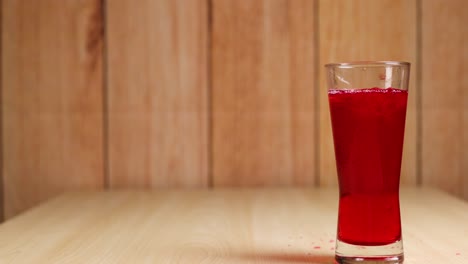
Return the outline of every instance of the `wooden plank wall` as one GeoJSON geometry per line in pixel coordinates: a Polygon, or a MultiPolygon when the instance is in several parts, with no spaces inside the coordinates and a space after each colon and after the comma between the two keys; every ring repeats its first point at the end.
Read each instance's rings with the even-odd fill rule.
{"type": "Polygon", "coordinates": [[[102,8],[100,0],[67,1],[46,0],[42,1],[28,0],[4,0],[2,11],[3,22],[2,27],[2,104],[4,206],[5,216],[10,217],[50,197],[67,190],[79,188],[103,188],[103,160],[102,67],[102,8]]]}
{"type": "Polygon", "coordinates": [[[336,177],[323,68],[325,62],[351,60],[408,60],[413,63],[401,183],[409,185],[432,185],[468,199],[468,73],[467,30],[468,2],[461,0],[354,0],[264,0],[248,1],[226,0],[143,0],[136,4],[128,0],[73,0],[67,1],[1,0],[1,146],[3,155],[0,173],[3,195],[2,210],[8,218],[63,191],[81,188],[118,188],[319,185],[336,185],[336,177]]]}
{"type": "Polygon", "coordinates": [[[205,0],[146,0],[136,3],[126,0],[107,1],[107,22],[108,80],[106,89],[108,94],[109,183],[110,187],[208,186],[208,161],[207,157],[208,127],[208,85],[207,51],[208,45],[208,7],[205,0]]]}
{"type": "Polygon", "coordinates": [[[314,2],[306,0],[297,1],[277,0],[241,1],[221,0],[213,2],[212,67],[213,143],[213,178],[215,186],[253,186],[302,184],[313,185],[315,180],[314,162],[315,126],[314,75],[315,71],[314,40],[314,2]]]}
{"type": "Polygon", "coordinates": [[[422,1],[422,28],[421,57],[422,61],[421,92],[422,110],[421,114],[422,122],[421,132],[422,136],[422,184],[435,186],[468,199],[468,25],[468,2],[463,0],[432,0],[430,1],[422,1]]]}

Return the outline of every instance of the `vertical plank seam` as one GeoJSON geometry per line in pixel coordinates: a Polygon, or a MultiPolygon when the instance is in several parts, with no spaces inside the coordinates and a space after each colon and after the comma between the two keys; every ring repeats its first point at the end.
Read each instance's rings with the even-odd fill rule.
{"type": "Polygon", "coordinates": [[[207,114],[207,123],[208,127],[207,136],[207,166],[208,188],[214,188],[213,161],[213,153],[214,149],[213,142],[213,101],[212,90],[213,76],[212,72],[213,56],[212,57],[213,47],[212,43],[213,41],[213,0],[207,0],[207,43],[206,47],[207,51],[206,53],[207,59],[207,74],[206,72],[207,80],[207,114]]]}
{"type": "Polygon", "coordinates": [[[101,12],[102,30],[101,34],[102,38],[102,100],[102,130],[103,164],[103,181],[104,189],[109,189],[110,182],[109,169],[109,126],[108,99],[108,50],[107,27],[107,0],[101,0],[101,12]]]}
{"type": "Polygon", "coordinates": [[[423,145],[423,119],[422,102],[423,98],[422,83],[422,77],[423,63],[422,50],[423,46],[422,39],[422,26],[422,0],[417,0],[416,3],[416,63],[417,67],[416,71],[416,88],[415,86],[416,94],[416,185],[420,187],[423,183],[423,166],[422,161],[423,145]]]}
{"type": "Polygon", "coordinates": [[[314,124],[315,122],[314,131],[314,173],[314,185],[318,188],[320,185],[320,146],[319,148],[320,137],[320,84],[319,80],[320,76],[320,28],[319,22],[320,22],[319,16],[320,12],[319,8],[320,8],[319,0],[314,0],[314,8],[313,12],[314,16],[314,33],[313,31],[314,39],[314,87],[314,124]]]}

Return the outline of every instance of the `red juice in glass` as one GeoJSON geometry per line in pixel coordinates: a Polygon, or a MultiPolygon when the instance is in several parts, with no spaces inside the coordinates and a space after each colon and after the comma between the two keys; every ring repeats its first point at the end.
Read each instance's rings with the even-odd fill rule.
{"type": "Polygon", "coordinates": [[[400,218],[399,187],[408,91],[409,62],[367,62],[327,64],[329,83],[328,93],[339,184],[339,205],[337,235],[336,257],[337,263],[389,263],[394,264],[403,262],[402,230],[400,218]]]}
{"type": "Polygon", "coordinates": [[[399,203],[399,183],[407,98],[407,91],[391,88],[385,89],[373,88],[371,89],[336,90],[329,90],[329,100],[338,173],[340,185],[340,195],[338,229],[338,239],[344,242],[352,244],[373,246],[390,244],[401,239],[401,233],[399,203]]]}

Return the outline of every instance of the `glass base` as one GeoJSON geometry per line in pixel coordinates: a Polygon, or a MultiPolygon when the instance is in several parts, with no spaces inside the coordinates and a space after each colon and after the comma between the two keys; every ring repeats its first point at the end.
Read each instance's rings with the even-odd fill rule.
{"type": "Polygon", "coordinates": [[[401,240],[395,242],[387,245],[377,246],[365,246],[349,244],[341,241],[337,239],[336,250],[336,254],[335,258],[338,264],[384,264],[399,264],[403,263],[404,258],[403,251],[403,244],[401,240]]]}

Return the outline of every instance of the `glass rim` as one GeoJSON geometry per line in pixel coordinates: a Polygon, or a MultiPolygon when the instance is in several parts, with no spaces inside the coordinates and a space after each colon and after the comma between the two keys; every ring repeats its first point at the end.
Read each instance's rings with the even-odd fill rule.
{"type": "Polygon", "coordinates": [[[324,66],[328,68],[331,67],[343,68],[364,67],[369,67],[390,66],[410,66],[410,62],[404,61],[353,61],[349,62],[333,63],[328,63],[324,65],[324,66]]]}

